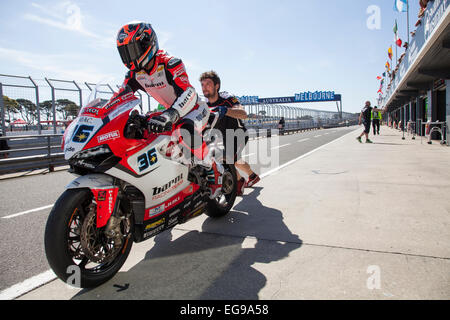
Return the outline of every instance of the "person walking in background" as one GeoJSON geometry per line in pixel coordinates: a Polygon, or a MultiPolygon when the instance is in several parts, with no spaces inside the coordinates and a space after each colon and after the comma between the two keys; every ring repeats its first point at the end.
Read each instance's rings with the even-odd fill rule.
{"type": "Polygon", "coordinates": [[[382,114],[381,110],[376,107],[375,105],[372,111],[372,119],[373,133],[374,135],[378,134],[379,136],[380,129],[380,125],[382,118],[382,114]]]}
{"type": "Polygon", "coordinates": [[[370,101],[366,101],[364,108],[361,111],[359,118],[359,125],[363,124],[364,125],[364,129],[362,133],[356,139],[361,143],[362,143],[361,138],[364,134],[366,138],[366,143],[373,143],[368,137],[368,136],[370,132],[371,119],[371,115],[372,109],[370,101]]]}
{"type": "Polygon", "coordinates": [[[281,118],[278,124],[278,129],[280,134],[283,135],[284,135],[285,124],[285,120],[284,117],[281,117],[281,118]]]}
{"type": "MultiPolygon", "coordinates": [[[[9,148],[7,140],[1,139],[0,142],[0,151],[8,150],[11,148],[9,148]]],[[[0,156],[0,158],[8,158],[9,154],[10,153],[1,153],[0,156]]],[[[0,137],[3,136],[3,131],[4,130],[0,129],[0,137]]]]}

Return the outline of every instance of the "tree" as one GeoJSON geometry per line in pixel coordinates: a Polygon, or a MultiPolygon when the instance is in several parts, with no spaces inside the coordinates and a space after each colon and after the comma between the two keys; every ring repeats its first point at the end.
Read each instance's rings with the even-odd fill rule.
{"type": "Polygon", "coordinates": [[[46,121],[48,121],[52,119],[52,101],[50,100],[49,100],[39,103],[39,105],[41,112],[43,111],[46,117],[46,121]]]}
{"type": "Polygon", "coordinates": [[[31,124],[36,117],[37,114],[36,109],[36,105],[32,102],[30,100],[24,99],[18,99],[16,100],[19,105],[19,111],[21,115],[23,120],[24,120],[28,123],[31,124]]]}
{"type": "Polygon", "coordinates": [[[70,117],[68,116],[76,117],[78,114],[80,108],[73,101],[66,99],[58,99],[56,102],[56,109],[57,111],[62,113],[64,121],[65,120],[66,120],[70,117]]]}
{"type": "Polygon", "coordinates": [[[8,116],[8,118],[7,122],[11,123],[11,113],[15,114],[19,113],[19,105],[16,100],[13,99],[6,96],[3,96],[3,100],[6,112],[8,116]]]}

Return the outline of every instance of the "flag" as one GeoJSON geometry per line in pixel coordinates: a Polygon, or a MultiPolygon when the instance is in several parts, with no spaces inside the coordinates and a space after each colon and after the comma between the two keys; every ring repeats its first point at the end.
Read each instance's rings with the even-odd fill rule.
{"type": "Polygon", "coordinates": [[[386,62],[385,67],[387,70],[388,71],[390,71],[390,66],[389,62],[386,62]]]}
{"type": "Polygon", "coordinates": [[[392,46],[390,46],[390,48],[388,50],[388,56],[391,61],[392,59],[392,54],[393,54],[392,50],[392,46]]]}
{"type": "Polygon", "coordinates": [[[381,80],[383,78],[381,76],[377,76],[377,80],[381,80]]]}
{"type": "Polygon", "coordinates": [[[408,4],[408,0],[394,0],[394,10],[400,12],[407,12],[408,4]]]}
{"type": "Polygon", "coordinates": [[[396,41],[396,45],[399,47],[403,46],[402,45],[402,41],[399,37],[396,41]]]}
{"type": "Polygon", "coordinates": [[[393,30],[394,34],[397,34],[398,29],[397,24],[397,20],[395,20],[395,24],[393,28],[393,30]]]}

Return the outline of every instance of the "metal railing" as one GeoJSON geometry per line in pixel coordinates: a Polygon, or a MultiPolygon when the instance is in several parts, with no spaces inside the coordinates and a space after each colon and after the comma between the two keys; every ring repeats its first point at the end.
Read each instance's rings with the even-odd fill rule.
{"type": "MultiPolygon", "coordinates": [[[[64,158],[64,154],[61,149],[62,134],[47,134],[45,135],[30,135],[18,136],[0,137],[0,141],[6,141],[9,148],[8,150],[0,150],[0,175],[11,173],[30,171],[40,169],[48,169],[51,173],[56,167],[63,166],[67,166],[68,162],[64,158]]],[[[305,124],[298,126],[287,126],[280,130],[273,128],[248,128],[249,139],[268,138],[277,134],[281,135],[298,133],[306,131],[317,130],[322,128],[345,127],[356,124],[356,121],[343,121],[325,125],[318,125],[313,123],[305,124]]]]}
{"type": "MultiPolygon", "coordinates": [[[[70,80],[52,79],[48,78],[40,79],[23,76],[0,74],[0,123],[2,131],[5,133],[20,129],[25,130],[36,130],[39,135],[44,131],[52,130],[53,134],[58,134],[58,127],[63,127],[77,115],[84,101],[96,87],[96,84],[85,82],[82,83],[70,80]],[[15,123],[15,120],[23,120],[25,123],[15,123]]],[[[105,83],[100,86],[97,92],[100,97],[109,99],[114,93],[114,88],[119,86],[105,83]]],[[[150,97],[147,93],[147,99],[143,99],[143,95],[139,92],[135,94],[140,100],[139,106],[142,112],[150,110],[150,97]]]]}
{"type": "MultiPolygon", "coordinates": [[[[77,114],[84,101],[94,89],[97,84],[78,81],[46,78],[40,79],[23,76],[0,74],[0,95],[4,99],[0,99],[1,130],[7,135],[18,130],[27,130],[37,131],[37,134],[50,133],[56,134],[61,132],[65,127],[77,114]],[[14,124],[16,119],[22,119],[26,123],[14,124]]],[[[355,116],[350,113],[318,110],[298,106],[286,105],[258,104],[256,105],[243,105],[250,119],[244,121],[247,127],[266,128],[276,128],[279,120],[284,117],[287,126],[297,126],[299,122],[303,123],[312,122],[316,125],[349,119],[355,116]]],[[[150,107],[150,96],[147,92],[142,93],[138,91],[136,95],[140,100],[140,109],[142,114],[155,108],[150,107]]],[[[98,88],[99,97],[109,99],[119,86],[105,83],[98,88]]]]}
{"type": "Polygon", "coordinates": [[[12,173],[31,170],[47,168],[51,173],[55,167],[68,164],[64,159],[64,154],[61,150],[61,146],[62,134],[50,134],[48,135],[28,135],[20,136],[0,137],[0,141],[6,141],[8,149],[0,150],[0,174],[12,173]]]}

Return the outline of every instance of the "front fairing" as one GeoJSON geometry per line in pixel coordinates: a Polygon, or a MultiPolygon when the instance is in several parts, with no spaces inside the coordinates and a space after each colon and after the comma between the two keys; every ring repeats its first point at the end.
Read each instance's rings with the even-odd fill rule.
{"type": "Polygon", "coordinates": [[[77,118],[67,128],[63,138],[64,140],[64,156],[67,161],[79,152],[85,150],[86,145],[100,144],[101,141],[94,140],[98,132],[106,125],[116,118],[125,113],[129,114],[132,109],[140,102],[133,94],[128,94],[121,97],[113,98],[109,101],[100,99],[95,99],[82,108],[77,118]],[[92,141],[96,143],[89,143],[92,141]]]}

